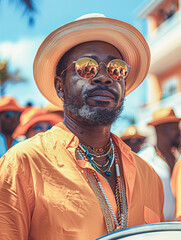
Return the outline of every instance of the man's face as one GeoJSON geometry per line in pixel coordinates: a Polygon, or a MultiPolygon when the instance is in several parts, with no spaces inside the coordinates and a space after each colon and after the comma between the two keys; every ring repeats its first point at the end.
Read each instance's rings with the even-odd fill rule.
{"type": "Polygon", "coordinates": [[[0,112],[0,131],[4,134],[8,135],[12,135],[12,134],[14,130],[17,126],[19,123],[19,118],[21,113],[20,112],[12,111],[2,111],[4,112],[0,112]]]}
{"type": "Polygon", "coordinates": [[[170,140],[171,145],[174,147],[178,148],[178,147],[180,143],[180,134],[179,123],[177,122],[169,122],[171,123],[167,123],[160,125],[162,128],[163,135],[164,137],[167,136],[170,140]]]}
{"type": "Polygon", "coordinates": [[[136,153],[140,151],[141,149],[142,144],[143,146],[144,140],[145,139],[137,138],[132,138],[124,140],[123,140],[132,150],[133,151],[136,153]]]}
{"type": "Polygon", "coordinates": [[[178,122],[174,122],[172,123],[168,123],[167,130],[169,133],[170,139],[172,143],[172,146],[178,148],[178,147],[180,143],[180,133],[179,124],[178,122]]]}
{"type": "MultiPolygon", "coordinates": [[[[118,116],[122,107],[125,93],[125,84],[124,80],[118,82],[118,81],[111,79],[106,70],[105,65],[101,63],[99,66],[99,70],[97,75],[91,79],[83,79],[76,73],[74,64],[66,70],[64,85],[63,89],[64,93],[64,105],[65,111],[73,117],[86,124],[97,125],[110,125],[118,116]]],[[[103,62],[107,65],[107,63],[114,59],[122,59],[121,55],[117,49],[111,45],[107,43],[103,42],[87,42],[77,46],[71,51],[67,65],[68,67],[72,62],[84,57],[89,57],[95,59],[98,63],[103,62]]]]}

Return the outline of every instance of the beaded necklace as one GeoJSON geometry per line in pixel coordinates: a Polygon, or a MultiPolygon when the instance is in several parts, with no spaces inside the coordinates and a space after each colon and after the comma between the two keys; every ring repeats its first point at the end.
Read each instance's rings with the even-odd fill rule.
{"type": "MultiPolygon", "coordinates": [[[[109,208],[105,210],[105,206],[101,201],[100,203],[100,204],[102,208],[105,219],[108,232],[113,232],[111,231],[126,228],[128,225],[128,211],[126,195],[126,191],[123,174],[120,173],[118,161],[118,155],[117,150],[115,154],[115,150],[114,145],[112,142],[112,147],[113,151],[111,165],[110,163],[111,167],[113,163],[115,160],[116,176],[116,187],[115,196],[117,207],[118,214],[118,218],[116,218],[116,216],[114,212],[102,185],[99,179],[99,178],[94,170],[90,170],[88,175],[88,179],[99,201],[100,201],[100,200],[99,191],[104,198],[107,208],[109,208]],[[111,226],[111,221],[110,216],[108,219],[108,215],[107,211],[109,211],[113,219],[116,226],[116,228],[114,229],[110,227],[111,226]],[[94,181],[92,177],[96,180],[97,184],[97,186],[95,186],[94,181]],[[97,189],[99,186],[99,190],[97,189]]],[[[92,163],[91,157],[93,156],[90,157],[88,151],[87,153],[83,147],[79,145],[77,149],[77,151],[80,156],[83,160],[89,161],[91,165],[95,168],[95,170],[99,172],[96,165],[92,163]]],[[[109,168],[110,173],[111,172],[111,168],[109,168]]]]}
{"type": "Polygon", "coordinates": [[[91,165],[100,173],[104,173],[109,176],[111,175],[111,168],[114,162],[115,156],[114,151],[114,147],[112,143],[112,138],[111,141],[111,147],[113,151],[112,152],[112,157],[109,153],[109,150],[106,154],[100,155],[103,156],[107,156],[107,160],[105,164],[103,165],[98,164],[95,160],[93,154],[89,152],[85,145],[79,144],[79,146],[77,150],[80,156],[84,158],[82,159],[86,159],[87,158],[91,165]],[[107,168],[105,169],[102,168],[106,167],[107,165],[107,168]]]}
{"type": "MultiPolygon", "coordinates": [[[[85,147],[90,148],[90,149],[95,151],[99,153],[101,153],[107,150],[107,149],[110,145],[111,142],[108,143],[108,144],[103,147],[99,148],[91,147],[87,145],[84,145],[85,147]]],[[[111,138],[110,139],[111,141],[111,138]]]]}

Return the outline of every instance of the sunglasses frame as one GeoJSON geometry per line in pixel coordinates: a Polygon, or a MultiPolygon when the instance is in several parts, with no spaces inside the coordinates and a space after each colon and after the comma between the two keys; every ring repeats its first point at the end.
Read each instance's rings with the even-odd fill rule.
{"type": "Polygon", "coordinates": [[[75,64],[75,70],[77,75],[83,79],[87,79],[89,80],[95,77],[96,77],[97,73],[98,75],[100,64],[104,64],[106,68],[106,71],[110,78],[114,80],[115,81],[121,81],[126,79],[129,73],[129,70],[131,66],[127,64],[124,60],[120,59],[113,59],[107,63],[107,64],[103,62],[99,62],[99,64],[95,59],[88,57],[84,57],[80,58],[78,60],[74,61],[65,69],[61,72],[60,76],[62,76],[64,72],[72,66],[72,64],[75,64]],[[93,77],[87,78],[82,77],[77,71],[76,67],[76,63],[80,60],[82,59],[87,59],[94,60],[97,64],[98,65],[96,74],[93,77]],[[125,78],[123,78],[120,80],[119,80],[112,78],[108,71],[108,66],[107,68],[108,64],[109,64],[113,61],[115,61],[118,60],[126,64],[128,69],[128,72],[125,78]]]}
{"type": "Polygon", "coordinates": [[[4,114],[6,118],[12,118],[16,117],[19,118],[21,114],[21,112],[13,111],[4,111],[4,114]]]}

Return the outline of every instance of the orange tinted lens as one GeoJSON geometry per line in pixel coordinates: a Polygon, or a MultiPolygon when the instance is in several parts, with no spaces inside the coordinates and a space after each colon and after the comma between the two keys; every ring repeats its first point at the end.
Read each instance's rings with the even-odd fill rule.
{"type": "Polygon", "coordinates": [[[108,63],[107,68],[109,74],[112,79],[117,80],[121,80],[126,78],[128,74],[128,66],[124,61],[117,59],[115,60],[113,60],[108,63]]]}
{"type": "Polygon", "coordinates": [[[98,64],[94,59],[88,58],[82,58],[78,60],[75,65],[75,68],[78,75],[83,78],[91,78],[95,76],[97,74],[98,64]]]}

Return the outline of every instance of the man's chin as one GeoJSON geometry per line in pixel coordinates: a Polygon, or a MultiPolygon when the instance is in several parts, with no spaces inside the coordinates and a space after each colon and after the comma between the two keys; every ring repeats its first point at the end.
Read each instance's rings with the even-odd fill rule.
{"type": "Polygon", "coordinates": [[[97,107],[90,107],[89,105],[85,105],[78,110],[78,114],[76,114],[76,116],[81,118],[82,122],[83,123],[88,124],[93,126],[97,125],[98,126],[104,126],[111,125],[118,117],[121,111],[121,107],[120,109],[114,109],[110,110],[109,108],[97,107]]]}
{"type": "Polygon", "coordinates": [[[80,119],[82,123],[88,124],[91,125],[105,126],[110,125],[116,120],[123,109],[123,101],[121,105],[117,106],[116,102],[114,101],[108,102],[110,101],[99,101],[94,104],[93,106],[93,102],[87,102],[83,105],[79,103],[79,98],[78,100],[75,96],[74,102],[70,95],[69,98],[64,100],[64,109],[68,112],[70,112],[72,116],[74,115],[76,119],[80,119]]]}

